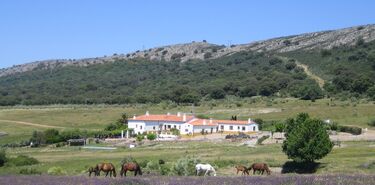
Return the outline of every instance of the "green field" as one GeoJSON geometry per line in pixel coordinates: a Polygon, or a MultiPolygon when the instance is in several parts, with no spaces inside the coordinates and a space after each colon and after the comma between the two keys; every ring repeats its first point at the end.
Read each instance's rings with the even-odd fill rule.
{"type": "MultiPolygon", "coordinates": [[[[204,162],[210,163],[216,166],[219,175],[234,175],[234,165],[239,164],[249,165],[254,162],[266,162],[275,170],[274,173],[280,173],[277,169],[281,167],[288,159],[281,150],[281,145],[276,144],[260,146],[253,148],[245,146],[240,146],[239,143],[223,142],[191,142],[177,143],[177,142],[155,143],[149,144],[133,149],[122,148],[112,151],[96,151],[74,147],[50,148],[52,147],[40,148],[26,148],[8,149],[8,155],[13,156],[23,154],[37,158],[42,163],[31,166],[45,174],[50,167],[57,166],[61,167],[67,171],[69,175],[76,175],[85,174],[88,167],[104,161],[113,163],[119,168],[121,159],[132,155],[139,163],[145,160],[154,161],[161,159],[166,160],[166,165],[170,164],[185,156],[195,156],[199,158],[204,162]]],[[[366,173],[370,174],[375,172],[375,166],[372,165],[375,161],[375,142],[345,142],[341,148],[334,148],[332,152],[326,157],[318,161],[322,164],[316,173],[366,173]],[[363,166],[369,164],[368,168],[363,166]]],[[[0,174],[16,174],[21,169],[26,167],[1,167],[0,174]]]]}
{"type": "MultiPolygon", "coordinates": [[[[235,98],[228,98],[224,100],[205,102],[198,106],[182,106],[171,103],[163,103],[156,105],[141,105],[117,106],[95,105],[67,105],[22,107],[1,107],[0,112],[0,132],[7,132],[7,136],[0,137],[0,144],[20,141],[29,139],[33,130],[44,130],[48,127],[55,127],[60,130],[73,128],[88,129],[102,129],[109,123],[116,121],[124,112],[131,116],[135,114],[143,114],[147,109],[150,113],[183,112],[189,112],[193,111],[197,114],[220,119],[227,119],[236,114],[240,119],[255,118],[261,118],[267,121],[274,120],[284,120],[289,117],[293,117],[301,112],[307,112],[313,117],[324,119],[330,119],[342,125],[353,125],[365,128],[368,122],[375,117],[375,106],[374,102],[343,101],[324,99],[315,102],[292,99],[273,99],[253,98],[240,101],[235,98]],[[24,124],[23,122],[31,123],[35,125],[24,124]]],[[[119,148],[113,151],[95,151],[73,147],[65,147],[23,148],[7,149],[7,155],[12,156],[23,154],[37,158],[41,163],[32,167],[45,173],[51,166],[62,166],[70,175],[84,174],[87,167],[103,161],[109,161],[119,166],[121,159],[131,155],[139,161],[165,159],[167,164],[171,164],[181,157],[188,156],[198,156],[202,161],[220,165],[218,172],[221,176],[234,174],[233,164],[249,164],[256,161],[261,161],[269,163],[275,169],[279,168],[288,160],[286,156],[281,150],[281,145],[276,144],[259,146],[255,148],[244,146],[240,143],[222,142],[190,142],[174,143],[150,143],[134,149],[119,148]]],[[[317,173],[374,173],[375,153],[375,142],[363,142],[344,142],[341,148],[336,148],[325,158],[319,161],[322,164],[317,173]]],[[[1,167],[0,174],[18,173],[22,167],[1,167]]]]}

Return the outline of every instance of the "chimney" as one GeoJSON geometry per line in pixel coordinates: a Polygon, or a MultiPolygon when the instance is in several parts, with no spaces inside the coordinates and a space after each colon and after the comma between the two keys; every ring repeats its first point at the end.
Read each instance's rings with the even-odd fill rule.
{"type": "Polygon", "coordinates": [[[149,116],[149,111],[146,111],[146,116],[149,116]]]}
{"type": "Polygon", "coordinates": [[[134,113],[133,118],[134,119],[136,119],[136,115],[134,113]]]}
{"type": "Polygon", "coordinates": [[[180,117],[181,116],[181,112],[177,112],[177,116],[180,117]]]}
{"type": "Polygon", "coordinates": [[[211,117],[209,120],[210,124],[214,123],[213,122],[213,119],[211,117]]]}
{"type": "Polygon", "coordinates": [[[169,117],[170,113],[170,112],[168,112],[167,114],[169,117]]]}
{"type": "Polygon", "coordinates": [[[186,119],[186,114],[184,112],[183,116],[183,120],[185,123],[186,119]]]}
{"type": "Polygon", "coordinates": [[[251,118],[248,118],[248,123],[251,123],[252,122],[251,118]]]}
{"type": "Polygon", "coordinates": [[[205,118],[203,121],[203,125],[207,125],[206,120],[205,118]]]}

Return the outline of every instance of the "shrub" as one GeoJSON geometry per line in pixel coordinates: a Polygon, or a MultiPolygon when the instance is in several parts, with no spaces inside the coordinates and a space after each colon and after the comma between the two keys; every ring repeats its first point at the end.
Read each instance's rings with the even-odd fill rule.
{"type": "Polygon", "coordinates": [[[0,167],[2,167],[5,163],[7,161],[5,149],[0,148],[0,167]]]}
{"type": "Polygon", "coordinates": [[[331,51],[327,50],[322,50],[321,52],[321,56],[324,57],[326,57],[332,55],[331,51]]]}
{"type": "Polygon", "coordinates": [[[285,129],[285,124],[280,122],[279,122],[275,124],[275,131],[278,132],[283,132],[285,129]]]}
{"type": "Polygon", "coordinates": [[[180,131],[178,129],[174,128],[173,128],[169,130],[173,133],[172,134],[177,136],[180,135],[180,131]]]}
{"type": "Polygon", "coordinates": [[[184,53],[175,53],[171,56],[171,60],[174,60],[179,59],[184,56],[184,53]]]}
{"type": "Polygon", "coordinates": [[[137,142],[138,141],[142,141],[144,139],[144,135],[142,134],[138,134],[136,137],[137,142]]]}
{"type": "Polygon", "coordinates": [[[343,132],[352,133],[350,134],[356,135],[360,135],[362,133],[362,129],[358,127],[348,126],[339,126],[338,129],[338,131],[343,132]]]}
{"type": "Polygon", "coordinates": [[[262,145],[262,142],[269,138],[271,136],[267,135],[265,135],[263,136],[257,140],[257,145],[262,145]]]}
{"type": "Polygon", "coordinates": [[[20,174],[25,175],[40,175],[43,173],[39,171],[34,168],[23,168],[25,169],[21,169],[19,172],[20,174]]]}
{"type": "Polygon", "coordinates": [[[38,164],[39,162],[38,160],[32,157],[27,156],[23,155],[20,155],[15,158],[10,158],[8,162],[7,161],[7,165],[14,166],[24,166],[38,164]]]}
{"type": "Polygon", "coordinates": [[[204,59],[207,59],[212,57],[212,53],[210,52],[208,52],[204,54],[204,59]]]}
{"type": "Polygon", "coordinates": [[[282,60],[278,58],[273,58],[269,60],[269,64],[272,65],[281,64],[282,62],[282,60]]]}
{"type": "Polygon", "coordinates": [[[289,40],[284,40],[283,43],[284,45],[289,46],[293,43],[289,40]]]}
{"type": "Polygon", "coordinates": [[[375,127],[375,119],[373,119],[369,121],[368,124],[370,126],[375,127]]]}
{"type": "Polygon", "coordinates": [[[47,172],[48,175],[66,175],[67,173],[62,167],[58,167],[54,166],[54,167],[49,168],[47,172]]]}
{"type": "Polygon", "coordinates": [[[157,136],[155,135],[157,134],[149,133],[151,134],[147,134],[147,139],[150,140],[155,140],[157,136]]]}
{"type": "Polygon", "coordinates": [[[201,161],[197,158],[188,156],[183,158],[178,159],[176,163],[175,162],[171,169],[171,173],[172,173],[175,175],[184,176],[188,176],[195,175],[195,165],[201,161]]]}

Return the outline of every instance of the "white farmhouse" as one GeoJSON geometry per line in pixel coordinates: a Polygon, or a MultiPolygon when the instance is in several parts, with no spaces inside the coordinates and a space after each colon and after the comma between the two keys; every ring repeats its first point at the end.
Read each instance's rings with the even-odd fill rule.
{"type": "Polygon", "coordinates": [[[128,127],[133,129],[134,133],[138,134],[143,133],[165,133],[171,131],[171,129],[178,129],[182,135],[191,135],[199,133],[205,133],[228,132],[235,132],[254,133],[258,132],[258,124],[250,119],[248,121],[226,120],[203,119],[195,118],[194,116],[183,113],[178,113],[175,115],[169,114],[151,114],[147,111],[145,115],[135,116],[128,120],[128,127]]]}

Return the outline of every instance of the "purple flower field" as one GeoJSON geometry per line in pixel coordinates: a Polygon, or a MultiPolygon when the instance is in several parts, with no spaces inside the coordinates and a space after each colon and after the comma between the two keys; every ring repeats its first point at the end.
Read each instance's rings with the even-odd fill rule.
{"type": "Polygon", "coordinates": [[[263,177],[259,176],[235,177],[176,177],[178,176],[171,177],[165,176],[143,177],[110,178],[103,178],[105,177],[97,178],[93,177],[91,178],[84,176],[43,176],[0,176],[0,184],[3,185],[104,185],[108,184],[115,185],[179,185],[207,185],[228,185],[232,184],[237,185],[245,185],[249,184],[258,185],[310,185],[316,184],[321,185],[335,185],[339,184],[346,185],[368,185],[375,184],[375,175],[296,175],[274,176],[263,177]]]}

